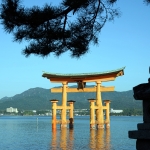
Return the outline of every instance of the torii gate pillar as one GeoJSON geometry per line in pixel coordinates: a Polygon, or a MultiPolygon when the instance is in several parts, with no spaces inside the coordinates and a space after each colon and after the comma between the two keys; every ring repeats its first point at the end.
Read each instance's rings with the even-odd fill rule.
{"type": "Polygon", "coordinates": [[[73,129],[74,117],[73,111],[74,109],[74,102],[76,101],[70,100],[68,102],[70,106],[69,117],[69,129],[73,129]]]}
{"type": "Polygon", "coordinates": [[[67,101],[67,94],[66,90],[67,82],[63,82],[62,85],[63,83],[62,92],[62,108],[61,112],[62,110],[61,115],[61,125],[60,123],[61,129],[63,127],[67,127],[66,113],[67,101]]]}
{"type": "Polygon", "coordinates": [[[57,126],[57,119],[56,115],[57,105],[58,100],[50,100],[52,103],[52,130],[55,131],[57,126]]]}
{"type": "Polygon", "coordinates": [[[101,81],[96,81],[97,86],[96,95],[96,104],[97,108],[96,113],[96,119],[97,129],[103,129],[104,127],[104,122],[103,113],[103,109],[101,95],[100,84],[101,86],[101,81]]]}
{"type": "Polygon", "coordinates": [[[103,109],[106,109],[105,116],[105,120],[106,128],[110,128],[110,100],[104,100],[104,102],[106,106],[103,107],[103,109]]]}

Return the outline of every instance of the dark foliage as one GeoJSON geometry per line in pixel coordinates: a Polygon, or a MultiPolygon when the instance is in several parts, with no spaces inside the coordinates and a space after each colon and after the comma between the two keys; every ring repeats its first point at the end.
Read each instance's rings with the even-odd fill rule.
{"type": "Polygon", "coordinates": [[[144,1],[147,5],[150,4],[150,0],[144,0],[144,1]]]}
{"type": "MultiPolygon", "coordinates": [[[[20,42],[24,40],[29,42],[29,45],[24,48],[23,53],[26,56],[33,54],[45,57],[52,53],[53,53],[57,56],[67,51],[70,51],[72,57],[79,57],[84,54],[88,52],[90,43],[98,44],[98,35],[101,30],[107,21],[113,20],[119,14],[118,10],[113,8],[113,4],[118,0],[63,0],[58,6],[54,6],[46,4],[42,7],[34,6],[30,9],[25,7],[20,4],[20,0],[3,0],[1,4],[0,13],[0,18],[6,32],[12,33],[14,37],[14,41],[20,42]]],[[[143,0],[145,4],[150,4],[150,0],[143,0]]]]}
{"type": "Polygon", "coordinates": [[[118,0],[62,0],[59,6],[55,7],[51,5],[46,4],[43,8],[36,6],[31,7],[33,8],[26,8],[20,4],[20,0],[3,0],[1,7],[1,11],[0,18],[6,32],[13,34],[14,40],[20,42],[24,40],[29,42],[29,45],[24,48],[23,53],[26,57],[32,54],[43,56],[48,56],[51,52],[58,56],[63,53],[67,51],[71,51],[71,56],[75,57],[79,57],[84,54],[88,52],[89,46],[90,43],[98,44],[98,34],[107,21],[112,20],[119,14],[117,9],[113,9],[113,4],[118,0]]]}

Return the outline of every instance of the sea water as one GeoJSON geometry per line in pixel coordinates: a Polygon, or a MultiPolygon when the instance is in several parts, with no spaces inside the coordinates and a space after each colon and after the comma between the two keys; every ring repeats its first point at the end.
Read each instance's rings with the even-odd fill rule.
{"type": "Polygon", "coordinates": [[[51,126],[51,117],[39,116],[0,116],[0,150],[136,150],[136,140],[128,138],[128,131],[133,130],[137,130],[137,123],[142,123],[142,116],[110,116],[110,129],[98,130],[90,130],[89,125],[89,116],[76,116],[74,119],[74,129],[70,130],[67,128],[61,130],[59,124],[57,127],[57,131],[52,133],[51,126]]]}

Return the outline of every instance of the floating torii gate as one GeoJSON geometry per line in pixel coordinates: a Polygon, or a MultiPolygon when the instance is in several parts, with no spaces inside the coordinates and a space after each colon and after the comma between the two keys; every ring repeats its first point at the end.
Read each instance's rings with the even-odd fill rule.
{"type": "Polygon", "coordinates": [[[61,127],[67,127],[67,123],[69,123],[69,127],[73,129],[73,105],[75,101],[68,101],[70,105],[71,106],[67,106],[67,93],[70,92],[96,92],[96,99],[89,99],[90,105],[90,126],[91,128],[95,128],[95,124],[97,125],[97,129],[101,129],[104,128],[104,124],[106,124],[106,128],[109,128],[109,122],[110,124],[109,117],[109,105],[110,101],[109,100],[105,100],[106,105],[104,107],[102,104],[101,92],[114,91],[114,86],[109,87],[105,87],[101,85],[102,82],[113,81],[116,77],[124,75],[124,69],[125,67],[122,68],[110,71],[102,72],[90,73],[70,74],[61,74],[47,73],[43,73],[42,77],[46,77],[48,79],[52,82],[57,83],[62,83],[62,87],[60,88],[51,88],[51,92],[54,93],[62,93],[62,104],[61,106],[57,106],[57,104],[58,100],[51,100],[52,104],[52,129],[56,129],[56,127],[57,123],[61,123],[61,127]],[[56,118],[56,112],[57,108],[61,110],[61,119],[59,122],[56,118]],[[86,87],[86,82],[95,82],[97,86],[93,87],[86,87]],[[69,83],[77,83],[77,88],[70,88],[66,85],[69,83]],[[66,118],[66,111],[70,109],[70,117],[69,122],[66,118]],[[104,121],[104,117],[103,110],[106,110],[106,118],[104,121]],[[95,104],[96,101],[96,106],[95,104]],[[96,110],[96,114],[95,113],[96,110]],[[95,118],[96,115],[96,119],[95,118]]]}

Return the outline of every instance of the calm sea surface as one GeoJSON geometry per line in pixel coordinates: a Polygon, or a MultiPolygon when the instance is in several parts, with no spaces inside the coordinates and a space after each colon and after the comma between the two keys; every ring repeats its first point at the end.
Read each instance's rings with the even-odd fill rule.
{"type": "Polygon", "coordinates": [[[56,133],[52,133],[51,128],[51,117],[37,116],[25,117],[27,116],[2,116],[0,119],[0,150],[135,150],[136,140],[128,138],[128,130],[137,130],[137,123],[142,123],[142,116],[133,116],[129,117],[123,116],[111,116],[111,125],[109,130],[91,130],[90,132],[89,125],[89,116],[81,116],[75,117],[74,124],[74,130],[64,129],[60,131],[59,125],[56,133]]]}

